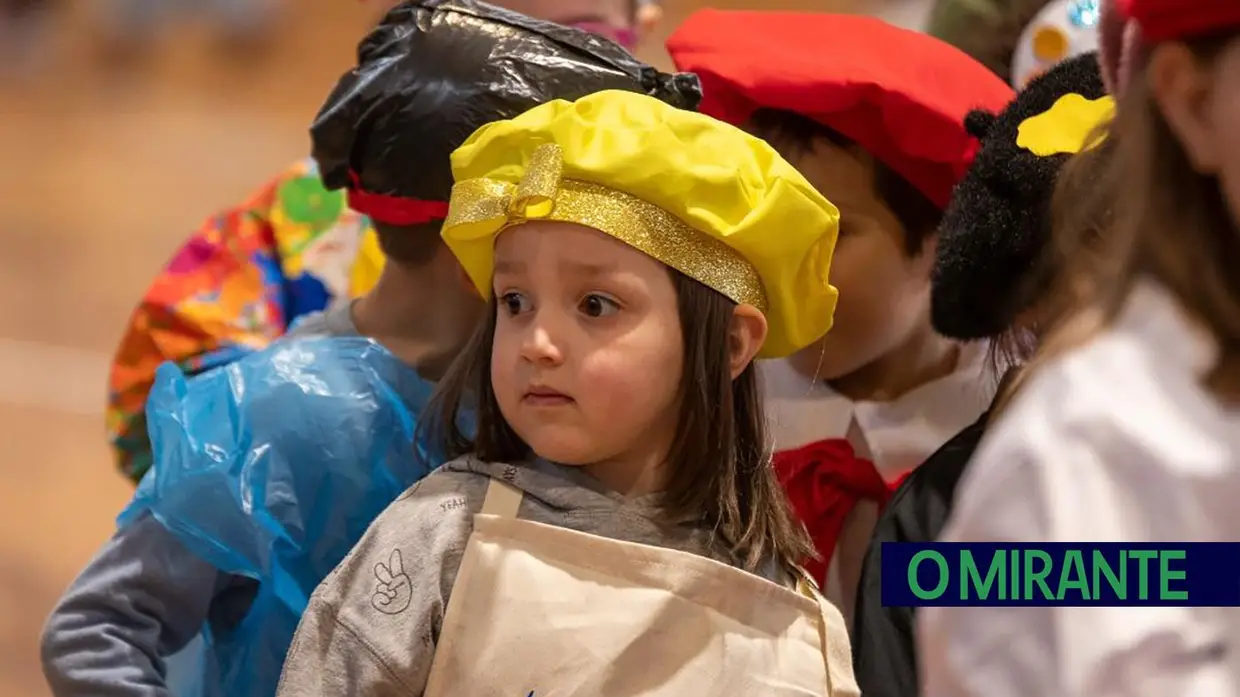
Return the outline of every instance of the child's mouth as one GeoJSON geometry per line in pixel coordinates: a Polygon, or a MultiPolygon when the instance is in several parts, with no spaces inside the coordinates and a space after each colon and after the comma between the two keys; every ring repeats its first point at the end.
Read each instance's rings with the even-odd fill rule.
{"type": "Polygon", "coordinates": [[[522,402],[530,406],[543,407],[561,406],[574,402],[572,398],[558,391],[548,388],[541,387],[528,390],[522,397],[522,402]]]}

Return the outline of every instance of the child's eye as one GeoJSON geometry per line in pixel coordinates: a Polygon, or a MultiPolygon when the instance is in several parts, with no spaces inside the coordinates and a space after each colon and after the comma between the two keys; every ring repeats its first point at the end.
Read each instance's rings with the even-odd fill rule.
{"type": "Polygon", "coordinates": [[[601,317],[609,315],[619,311],[620,307],[617,302],[606,296],[594,292],[583,297],[579,305],[580,311],[591,317],[601,317]]]}
{"type": "Polygon", "coordinates": [[[531,303],[527,297],[520,293],[514,291],[505,293],[500,296],[500,304],[504,311],[510,316],[515,316],[530,311],[531,307],[531,303]]]}

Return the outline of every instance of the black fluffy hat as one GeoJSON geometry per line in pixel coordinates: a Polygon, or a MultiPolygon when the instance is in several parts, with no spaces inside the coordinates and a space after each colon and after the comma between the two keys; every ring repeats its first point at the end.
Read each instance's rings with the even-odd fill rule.
{"type": "Polygon", "coordinates": [[[1033,299],[1027,291],[1033,266],[1041,259],[1051,235],[1051,201],[1056,179],[1069,154],[1038,155],[1016,144],[1021,122],[1049,111],[1062,96],[1075,93],[1091,101],[1105,96],[1096,53],[1087,53],[1064,62],[1029,83],[1000,115],[975,110],[966,119],[966,128],[981,141],[981,147],[970,169],[955,189],[941,226],[932,280],[931,315],[935,329],[946,336],[965,340],[992,337],[1004,332],[1033,299]]]}
{"type": "Polygon", "coordinates": [[[449,155],[483,124],[514,117],[541,103],[557,99],[573,100],[601,90],[615,89],[644,93],[682,108],[695,109],[702,95],[695,75],[663,73],[635,59],[619,45],[586,32],[538,20],[474,0],[417,0],[398,4],[359,45],[356,67],[343,75],[310,127],[314,157],[328,189],[350,188],[350,205],[375,219],[395,224],[423,221],[399,220],[402,201],[431,202],[446,209],[452,185],[449,155]]]}

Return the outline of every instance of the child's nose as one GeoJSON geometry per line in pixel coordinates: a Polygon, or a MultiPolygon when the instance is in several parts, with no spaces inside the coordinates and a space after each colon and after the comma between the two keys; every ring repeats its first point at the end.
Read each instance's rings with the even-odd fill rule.
{"type": "Polygon", "coordinates": [[[558,343],[553,337],[553,330],[544,322],[536,321],[529,329],[522,347],[522,357],[530,362],[547,365],[557,365],[563,362],[563,353],[558,343]]]}

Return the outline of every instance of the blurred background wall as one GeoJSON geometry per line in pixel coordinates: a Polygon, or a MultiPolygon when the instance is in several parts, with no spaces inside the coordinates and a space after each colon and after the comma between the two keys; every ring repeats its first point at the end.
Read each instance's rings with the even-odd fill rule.
{"type": "MultiPolygon", "coordinates": [[[[37,17],[41,0],[0,0],[0,169],[0,696],[45,697],[36,641],[44,619],[58,595],[113,529],[113,518],[130,497],[131,487],[115,470],[105,447],[102,412],[108,363],[131,308],[159,268],[207,214],[244,196],[281,168],[308,153],[307,123],[341,71],[349,66],[356,41],[381,11],[377,4],[347,0],[290,0],[263,32],[226,34],[190,22],[124,37],[108,33],[100,12],[105,0],[59,2],[54,16],[37,17]]],[[[683,16],[700,6],[882,13],[905,24],[918,25],[926,0],[664,0],[665,19],[641,52],[646,59],[667,68],[661,41],[683,16]]],[[[188,0],[152,0],[165,7],[188,0]]]]}

